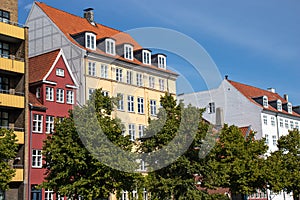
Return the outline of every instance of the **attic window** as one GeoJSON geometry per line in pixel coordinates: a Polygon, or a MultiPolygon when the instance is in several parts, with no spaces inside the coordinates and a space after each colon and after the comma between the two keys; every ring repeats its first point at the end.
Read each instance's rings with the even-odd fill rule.
{"type": "Polygon", "coordinates": [[[56,70],[56,75],[62,77],[64,77],[64,69],[58,68],[56,70]]]}
{"type": "Polygon", "coordinates": [[[113,55],[115,55],[115,41],[112,39],[109,38],[105,40],[106,52],[107,53],[113,55]]]}
{"type": "Polygon", "coordinates": [[[264,107],[268,107],[268,100],[267,96],[263,96],[263,105],[264,107]]]}
{"type": "Polygon", "coordinates": [[[96,48],[96,38],[95,34],[91,33],[85,33],[85,47],[91,49],[91,50],[95,50],[96,48]]]}
{"type": "Polygon", "coordinates": [[[282,104],[281,100],[277,100],[277,109],[278,111],[282,111],[282,104]]]}
{"type": "Polygon", "coordinates": [[[147,50],[143,50],[142,54],[142,58],[143,64],[151,65],[151,59],[150,61],[151,56],[151,52],[147,50]]]}
{"type": "Polygon", "coordinates": [[[124,47],[124,58],[131,60],[133,60],[133,46],[128,44],[125,44],[124,47]]]}
{"type": "Polygon", "coordinates": [[[166,57],[162,55],[158,55],[158,67],[161,68],[166,69],[166,57]]]}
{"type": "Polygon", "coordinates": [[[290,113],[291,115],[292,111],[292,104],[289,102],[287,105],[287,109],[288,113],[290,113]]]}

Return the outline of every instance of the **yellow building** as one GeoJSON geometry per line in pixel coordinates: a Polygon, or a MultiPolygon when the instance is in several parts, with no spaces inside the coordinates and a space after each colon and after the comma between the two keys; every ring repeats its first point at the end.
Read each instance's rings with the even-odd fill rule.
{"type": "Polygon", "coordinates": [[[27,119],[27,109],[26,111],[27,99],[26,97],[27,93],[26,75],[27,63],[27,33],[28,33],[27,29],[18,24],[18,0],[2,0],[0,6],[0,127],[2,128],[13,129],[15,134],[16,134],[19,146],[19,150],[16,158],[11,161],[12,167],[16,169],[15,175],[9,185],[10,189],[5,192],[0,190],[0,199],[7,199],[12,200],[23,199],[26,191],[26,184],[24,180],[26,177],[26,170],[27,160],[25,156],[26,148],[26,134],[27,124],[25,119],[27,119]]]}

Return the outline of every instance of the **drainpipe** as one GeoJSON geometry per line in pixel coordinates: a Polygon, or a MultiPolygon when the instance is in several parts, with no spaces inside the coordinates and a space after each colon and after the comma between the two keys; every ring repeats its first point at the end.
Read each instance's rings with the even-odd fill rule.
{"type": "Polygon", "coordinates": [[[31,181],[30,182],[31,178],[30,176],[31,172],[31,168],[32,164],[31,155],[32,149],[31,151],[32,145],[32,112],[33,106],[30,102],[29,104],[29,114],[30,112],[29,119],[30,126],[29,129],[29,143],[28,160],[29,162],[28,163],[29,167],[28,165],[28,195],[27,199],[30,200],[31,192],[31,183],[30,185],[31,181]]]}

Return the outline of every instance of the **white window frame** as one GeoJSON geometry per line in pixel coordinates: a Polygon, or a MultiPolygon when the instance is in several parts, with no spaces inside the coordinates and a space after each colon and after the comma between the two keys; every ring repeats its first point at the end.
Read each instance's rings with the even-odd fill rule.
{"type": "Polygon", "coordinates": [[[287,112],[291,114],[292,114],[292,105],[289,101],[287,104],[287,112]]]}
{"type": "Polygon", "coordinates": [[[159,87],[160,91],[165,91],[165,86],[164,79],[159,79],[159,87]]]}
{"type": "Polygon", "coordinates": [[[88,100],[92,98],[91,97],[95,90],[94,88],[89,88],[88,91],[88,100]]]}
{"type": "Polygon", "coordinates": [[[267,96],[263,96],[263,107],[267,107],[266,108],[268,107],[268,97],[267,96]]]}
{"type": "Polygon", "coordinates": [[[268,125],[268,120],[266,115],[263,115],[263,123],[264,125],[268,125]]]}
{"type": "Polygon", "coordinates": [[[138,107],[137,112],[140,114],[144,114],[144,98],[140,97],[138,97],[137,100],[137,105],[138,107]]]}
{"type": "Polygon", "coordinates": [[[142,50],[142,58],[143,64],[150,65],[151,65],[151,52],[148,50],[142,50]]]}
{"type": "Polygon", "coordinates": [[[274,126],[275,126],[275,117],[273,115],[271,118],[271,125],[274,126]]]}
{"type": "Polygon", "coordinates": [[[289,127],[289,125],[288,120],[285,120],[285,128],[288,129],[289,127]]]}
{"type": "Polygon", "coordinates": [[[156,116],[157,115],[156,100],[150,100],[150,115],[152,116],[156,116]]]}
{"type": "Polygon", "coordinates": [[[54,194],[53,196],[54,192],[52,190],[46,189],[45,190],[45,200],[53,200],[54,198],[53,199],[54,194]]]}
{"type": "Polygon", "coordinates": [[[127,70],[127,84],[132,84],[133,82],[133,72],[131,70],[127,70]]]}
{"type": "Polygon", "coordinates": [[[145,161],[141,160],[140,163],[140,170],[142,171],[146,171],[147,170],[145,161]]]}
{"type": "Polygon", "coordinates": [[[115,55],[115,40],[111,39],[112,38],[107,38],[105,41],[105,51],[106,53],[111,55],[115,55]]]}
{"type": "Polygon", "coordinates": [[[282,104],[281,100],[277,100],[277,109],[278,111],[282,111],[282,104]]]}
{"type": "Polygon", "coordinates": [[[49,101],[54,101],[54,88],[52,87],[46,87],[46,100],[49,101]]]}
{"type": "Polygon", "coordinates": [[[129,60],[133,60],[133,46],[129,44],[125,44],[124,47],[124,58],[129,60]]]}
{"type": "Polygon", "coordinates": [[[96,62],[88,62],[88,75],[92,76],[96,76],[96,62]]]}
{"type": "Polygon", "coordinates": [[[96,35],[94,33],[86,32],[85,35],[85,47],[92,50],[96,50],[96,35]]]}
{"type": "Polygon", "coordinates": [[[64,103],[64,89],[60,88],[57,88],[56,91],[56,102],[60,103],[64,103]]]}
{"type": "Polygon", "coordinates": [[[137,86],[143,86],[143,74],[141,73],[136,73],[136,82],[137,86]]]}
{"type": "Polygon", "coordinates": [[[72,90],[67,90],[66,99],[67,104],[74,104],[74,91],[72,90]]]}
{"type": "Polygon", "coordinates": [[[49,134],[53,132],[54,128],[54,116],[48,116],[47,114],[46,119],[46,133],[49,134]]]}
{"type": "Polygon", "coordinates": [[[149,88],[150,88],[154,89],[155,87],[155,77],[151,76],[149,76],[149,88]]]}
{"type": "Polygon", "coordinates": [[[127,106],[128,112],[134,112],[134,96],[128,95],[127,100],[127,106]]]}
{"type": "Polygon", "coordinates": [[[64,69],[58,68],[56,68],[56,75],[62,77],[64,77],[64,69]]]}
{"type": "Polygon", "coordinates": [[[142,138],[144,135],[145,125],[139,124],[138,127],[138,134],[139,138],[142,138]]]}
{"type": "Polygon", "coordinates": [[[109,95],[109,91],[103,90],[102,91],[103,96],[104,96],[108,97],[109,95]]]}
{"type": "Polygon", "coordinates": [[[277,139],[276,135],[272,135],[272,142],[275,147],[277,143],[277,139]]]}
{"type": "Polygon", "coordinates": [[[41,96],[41,87],[37,87],[36,90],[36,98],[40,98],[41,96]]]}
{"type": "Polygon", "coordinates": [[[123,82],[123,69],[121,68],[116,68],[115,71],[115,77],[117,82],[123,82]]]}
{"type": "Polygon", "coordinates": [[[290,124],[290,129],[293,130],[294,128],[294,123],[291,119],[290,124]]]}
{"type": "Polygon", "coordinates": [[[121,194],[121,200],[128,200],[127,196],[128,194],[128,192],[126,191],[122,191],[121,194]]]}
{"type": "Polygon", "coordinates": [[[279,120],[279,125],[282,129],[284,126],[283,119],[281,117],[279,120]]]}
{"type": "Polygon", "coordinates": [[[106,78],[107,80],[108,76],[108,65],[104,64],[101,64],[101,72],[100,77],[102,78],[106,78]]]}
{"type": "Polygon", "coordinates": [[[148,193],[146,189],[144,187],[143,192],[143,200],[148,200],[148,193]]]}
{"type": "Polygon", "coordinates": [[[42,168],[42,150],[33,149],[32,152],[32,168],[42,168]]]}
{"type": "Polygon", "coordinates": [[[120,93],[118,93],[117,96],[119,98],[118,102],[118,106],[117,109],[121,111],[124,111],[124,94],[120,93]]]}
{"type": "Polygon", "coordinates": [[[216,109],[215,108],[215,102],[210,102],[208,105],[208,113],[211,114],[215,113],[216,109]]]}
{"type": "Polygon", "coordinates": [[[299,124],[296,120],[295,124],[295,128],[299,130],[299,124]]]}
{"type": "Polygon", "coordinates": [[[133,141],[134,141],[136,137],[135,136],[135,124],[128,124],[128,132],[130,136],[130,140],[133,141]]]}
{"type": "Polygon", "coordinates": [[[265,143],[268,144],[269,144],[269,135],[267,134],[265,134],[265,143]]]}
{"type": "Polygon", "coordinates": [[[158,67],[164,69],[166,69],[166,56],[162,55],[158,55],[157,60],[158,58],[158,67]]]}
{"type": "Polygon", "coordinates": [[[33,125],[32,132],[37,133],[42,133],[43,131],[43,115],[39,114],[34,114],[33,117],[33,123],[32,121],[33,125]]]}

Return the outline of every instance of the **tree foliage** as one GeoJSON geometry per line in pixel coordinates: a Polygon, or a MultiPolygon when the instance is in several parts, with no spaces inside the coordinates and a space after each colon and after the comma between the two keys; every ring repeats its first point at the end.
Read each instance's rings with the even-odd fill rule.
{"type": "Polygon", "coordinates": [[[13,132],[13,130],[1,129],[0,130],[0,190],[4,191],[8,189],[8,184],[11,180],[15,173],[15,171],[12,167],[12,161],[10,160],[14,159],[17,153],[18,145],[16,142],[16,136],[13,132]]]}

